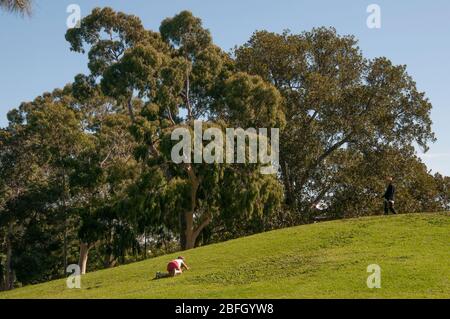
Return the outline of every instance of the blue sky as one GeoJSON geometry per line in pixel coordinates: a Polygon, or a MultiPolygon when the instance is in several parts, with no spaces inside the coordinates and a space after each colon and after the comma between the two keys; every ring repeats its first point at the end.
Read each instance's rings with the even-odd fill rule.
{"type": "Polygon", "coordinates": [[[276,1],[262,0],[230,0],[226,1],[202,0],[173,0],[155,1],[151,0],[109,1],[79,0],[36,0],[33,17],[23,19],[17,16],[0,12],[0,127],[7,124],[6,111],[18,106],[20,102],[30,100],[39,95],[72,81],[75,74],[87,72],[86,57],[69,51],[69,47],[64,38],[66,30],[67,8],[70,4],[79,4],[83,16],[89,14],[93,7],[106,6],[139,16],[147,28],[157,30],[162,19],[185,9],[191,10],[194,14],[202,18],[205,26],[210,29],[216,43],[226,50],[245,42],[255,30],[265,29],[277,32],[287,29],[298,32],[320,26],[334,26],[340,34],[353,34],[360,40],[359,45],[366,57],[386,56],[397,64],[406,64],[409,72],[416,81],[420,90],[425,91],[433,106],[432,119],[438,140],[422,158],[432,171],[450,175],[450,124],[446,124],[450,116],[450,20],[450,1],[446,0],[398,0],[394,1],[384,0],[344,0],[338,1],[326,0],[280,0],[276,1]],[[365,11],[370,4],[378,4],[381,9],[381,29],[369,29],[365,23],[369,14],[365,11]]]}

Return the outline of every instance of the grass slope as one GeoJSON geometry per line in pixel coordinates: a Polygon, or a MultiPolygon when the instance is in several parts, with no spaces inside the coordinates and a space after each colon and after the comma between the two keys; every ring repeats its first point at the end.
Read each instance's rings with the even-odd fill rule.
{"type": "Polygon", "coordinates": [[[5,298],[320,298],[450,298],[450,214],[416,214],[343,220],[308,225],[275,231],[208,246],[184,252],[191,270],[176,278],[157,280],[151,280],[157,270],[164,270],[166,265],[176,254],[152,259],[111,269],[90,273],[82,277],[82,289],[66,289],[65,279],[17,289],[6,293],[0,293],[0,299],[5,298]],[[366,267],[370,264],[379,264],[382,270],[380,289],[368,289],[366,283],[369,274],[366,267]]]}

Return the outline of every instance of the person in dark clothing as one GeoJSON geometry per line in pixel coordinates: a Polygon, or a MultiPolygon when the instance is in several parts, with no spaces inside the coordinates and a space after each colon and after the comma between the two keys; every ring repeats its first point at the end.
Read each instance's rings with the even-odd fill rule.
{"type": "Polygon", "coordinates": [[[390,210],[393,214],[397,214],[397,213],[394,207],[395,201],[395,195],[396,189],[394,185],[393,184],[393,178],[388,176],[387,180],[389,184],[388,185],[385,193],[383,197],[384,199],[384,215],[388,215],[390,210]]]}

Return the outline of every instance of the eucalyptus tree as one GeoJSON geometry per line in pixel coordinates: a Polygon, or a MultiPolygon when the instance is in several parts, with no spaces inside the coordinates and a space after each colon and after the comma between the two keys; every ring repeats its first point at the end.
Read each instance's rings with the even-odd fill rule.
{"type": "Polygon", "coordinates": [[[123,257],[127,249],[136,247],[138,234],[134,220],[135,212],[131,209],[121,209],[120,204],[129,196],[128,191],[129,187],[134,184],[141,170],[133,155],[135,144],[134,140],[129,131],[130,121],[129,117],[118,109],[115,101],[102,95],[98,87],[93,83],[86,82],[82,76],[78,76],[73,86],[73,90],[86,130],[93,142],[92,146],[80,154],[72,163],[74,168],[70,181],[74,196],[76,196],[78,204],[75,208],[80,218],[80,225],[78,229],[78,236],[80,243],[79,264],[83,275],[87,270],[89,251],[95,247],[103,257],[103,266],[108,267],[113,266],[119,258],[123,257]]]}
{"type": "Polygon", "coordinates": [[[162,22],[159,32],[145,30],[137,17],[114,12],[111,8],[96,9],[81,21],[81,28],[69,30],[66,37],[74,51],[83,52],[89,47],[89,76],[100,82],[104,94],[113,98],[126,109],[132,122],[131,130],[138,145],[135,152],[137,158],[146,163],[147,171],[143,176],[149,189],[142,189],[150,198],[144,196],[143,201],[150,204],[160,198],[158,205],[149,205],[148,210],[172,223],[168,226],[180,235],[181,248],[188,249],[194,247],[200,233],[215,218],[227,218],[231,213],[228,209],[233,206],[233,213],[249,217],[271,213],[277,208],[282,195],[276,177],[259,175],[257,165],[237,165],[194,163],[174,164],[171,159],[171,133],[175,128],[184,127],[192,130],[195,120],[204,119],[208,126],[226,127],[226,119],[232,120],[241,111],[250,116],[244,123],[258,127],[282,126],[283,118],[280,102],[281,98],[276,88],[257,77],[235,71],[232,59],[213,43],[209,31],[202,26],[201,21],[186,10],[162,22]],[[230,192],[237,196],[231,204],[228,200],[230,192]],[[173,225],[173,218],[168,216],[176,216],[178,223],[173,225]],[[235,89],[241,84],[246,84],[239,90],[235,89]],[[223,187],[228,184],[234,188],[223,187]]]}

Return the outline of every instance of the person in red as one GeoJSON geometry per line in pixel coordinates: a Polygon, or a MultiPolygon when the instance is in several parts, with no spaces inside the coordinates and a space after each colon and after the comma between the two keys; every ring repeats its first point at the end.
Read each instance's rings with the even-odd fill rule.
{"type": "Polygon", "coordinates": [[[188,270],[190,269],[187,265],[183,256],[180,256],[175,259],[169,262],[167,266],[167,273],[163,273],[159,272],[156,273],[156,279],[169,277],[173,277],[177,275],[182,274],[183,269],[188,270]]]}

